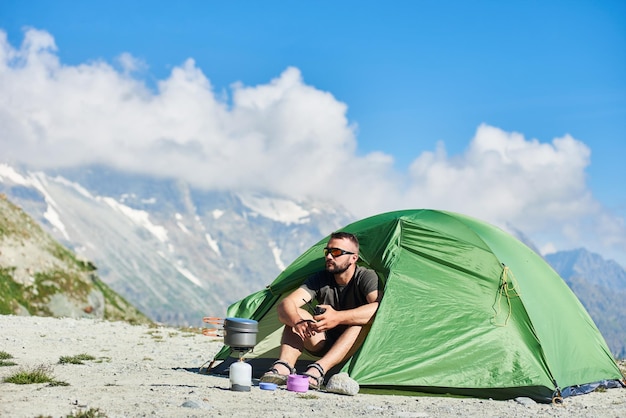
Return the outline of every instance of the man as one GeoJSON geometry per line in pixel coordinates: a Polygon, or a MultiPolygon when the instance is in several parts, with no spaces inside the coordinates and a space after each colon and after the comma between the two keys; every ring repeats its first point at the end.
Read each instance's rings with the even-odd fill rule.
{"type": "Polygon", "coordinates": [[[310,389],[319,389],[323,383],[326,371],[352,356],[360,346],[364,340],[378,307],[382,294],[376,273],[372,270],[361,267],[356,264],[359,257],[359,240],[352,234],[344,232],[336,232],[331,235],[324,252],[325,256],[325,271],[318,272],[307,279],[304,284],[281,301],[277,307],[278,317],[285,326],[283,331],[279,358],[268,372],[261,377],[261,381],[282,384],[286,383],[287,375],[295,373],[294,365],[304,349],[320,359],[308,366],[303,374],[308,376],[310,389]],[[325,312],[312,314],[302,306],[310,303],[313,299],[317,299],[318,305],[325,312]]]}

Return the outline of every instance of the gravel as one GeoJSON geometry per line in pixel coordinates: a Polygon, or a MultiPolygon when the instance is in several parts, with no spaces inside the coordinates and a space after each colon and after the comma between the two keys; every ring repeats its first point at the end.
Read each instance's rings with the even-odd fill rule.
{"type": "Polygon", "coordinates": [[[256,380],[250,392],[230,392],[228,378],[200,373],[203,365],[217,353],[223,343],[200,334],[174,328],[142,326],[88,319],[27,317],[0,315],[0,350],[10,354],[17,365],[0,367],[0,417],[62,417],[87,411],[98,412],[107,417],[293,417],[382,416],[407,417],[626,417],[626,389],[611,389],[565,399],[561,405],[539,404],[525,397],[506,401],[436,396],[409,396],[377,395],[360,393],[350,396],[318,391],[303,393],[290,392],[282,387],[274,391],[259,390],[256,380]],[[47,366],[56,381],[67,385],[34,384],[19,385],[2,381],[19,370],[34,368],[41,365],[47,366]],[[96,358],[80,364],[59,364],[60,356],[73,356],[86,353],[96,358]]]}

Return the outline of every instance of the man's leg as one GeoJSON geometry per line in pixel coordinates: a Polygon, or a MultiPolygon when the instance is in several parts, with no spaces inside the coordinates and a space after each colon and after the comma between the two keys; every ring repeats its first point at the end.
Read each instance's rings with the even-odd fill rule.
{"type": "MultiPolygon", "coordinates": [[[[261,381],[266,380],[268,381],[283,380],[273,375],[280,375],[285,376],[291,374],[291,368],[295,367],[296,362],[305,347],[305,343],[298,334],[294,333],[292,327],[284,326],[281,341],[280,352],[278,360],[272,365],[271,370],[262,377],[261,381]],[[283,363],[289,364],[288,367],[283,363]]],[[[316,333],[306,340],[306,348],[311,351],[318,351],[324,348],[325,337],[325,333],[316,333]]],[[[300,316],[305,319],[312,319],[311,313],[301,309],[300,316]]]]}
{"type": "MultiPolygon", "coordinates": [[[[292,367],[294,367],[296,362],[297,361],[306,345],[307,350],[313,352],[321,350],[325,341],[325,337],[324,333],[317,333],[306,340],[306,344],[300,337],[300,336],[294,333],[291,327],[285,326],[282,335],[279,359],[287,363],[292,367]]],[[[285,366],[279,364],[277,368],[280,374],[288,374],[291,372],[285,366]]]]}
{"type": "MultiPolygon", "coordinates": [[[[358,326],[354,325],[347,328],[339,337],[336,342],[332,345],[324,356],[315,362],[320,365],[325,372],[329,370],[333,367],[352,356],[362,344],[369,330],[370,326],[358,326]]],[[[319,370],[312,367],[306,372],[315,376],[320,375],[319,370]]]]}

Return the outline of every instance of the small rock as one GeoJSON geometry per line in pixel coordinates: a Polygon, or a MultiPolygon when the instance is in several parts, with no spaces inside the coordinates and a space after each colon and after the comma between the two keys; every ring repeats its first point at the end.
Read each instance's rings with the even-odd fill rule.
{"type": "Polygon", "coordinates": [[[516,403],[526,406],[535,405],[536,403],[533,399],[526,397],[518,397],[514,399],[516,403]]]}
{"type": "Polygon", "coordinates": [[[197,409],[211,409],[211,406],[209,405],[204,402],[198,402],[191,400],[186,400],[181,406],[183,407],[197,409]]]}
{"type": "Polygon", "coordinates": [[[330,378],[326,386],[326,391],[328,392],[347,395],[354,396],[359,392],[360,388],[358,382],[349,377],[347,373],[343,372],[334,375],[330,378]]]}

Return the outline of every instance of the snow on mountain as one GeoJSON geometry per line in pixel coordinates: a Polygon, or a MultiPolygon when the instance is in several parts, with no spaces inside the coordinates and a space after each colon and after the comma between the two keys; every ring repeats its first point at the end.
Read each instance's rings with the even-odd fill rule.
{"type": "Polygon", "coordinates": [[[54,178],[54,181],[67,186],[73,188],[79,193],[87,198],[92,199],[94,198],[88,191],[79,184],[75,183],[76,182],[71,182],[64,178],[59,176],[58,176],[54,178]]]}
{"type": "Polygon", "coordinates": [[[241,200],[242,204],[254,213],[277,222],[285,223],[287,225],[294,224],[298,224],[310,222],[309,216],[309,212],[296,203],[290,200],[278,198],[271,198],[266,196],[249,194],[248,195],[238,194],[238,196],[241,200]]]}
{"type": "Polygon", "coordinates": [[[272,250],[272,254],[274,255],[274,258],[276,265],[279,269],[279,270],[283,270],[287,267],[281,259],[282,250],[281,249],[277,247],[276,243],[270,240],[269,245],[272,250]]]}
{"type": "Polygon", "coordinates": [[[178,263],[177,262],[176,268],[180,273],[190,281],[200,287],[203,287],[202,282],[192,273],[184,267],[178,263]]]}
{"type": "Polygon", "coordinates": [[[100,199],[110,206],[111,208],[127,217],[136,224],[146,229],[160,241],[164,243],[167,241],[167,230],[162,226],[153,224],[150,220],[150,216],[148,212],[141,210],[137,210],[120,203],[109,197],[100,197],[100,199]]]}
{"type": "Polygon", "coordinates": [[[177,223],[178,227],[184,232],[188,234],[191,232],[187,229],[187,228],[183,222],[183,218],[181,214],[180,213],[176,213],[175,216],[177,223]]]}
{"type": "Polygon", "coordinates": [[[23,186],[27,186],[31,185],[29,181],[21,175],[14,169],[10,166],[6,164],[0,163],[0,180],[5,181],[9,181],[15,184],[23,186]]]}
{"type": "Polygon", "coordinates": [[[220,251],[219,246],[216,240],[213,239],[209,233],[206,233],[205,236],[206,240],[210,247],[217,255],[221,255],[220,251]]]}
{"type": "Polygon", "coordinates": [[[46,190],[46,186],[47,178],[41,173],[35,173],[27,177],[21,175],[11,167],[5,164],[0,164],[0,179],[5,179],[16,184],[21,186],[34,188],[43,195],[47,206],[43,216],[48,222],[62,234],[64,239],[69,239],[67,231],[56,209],[57,204],[52,197],[46,190]]]}

